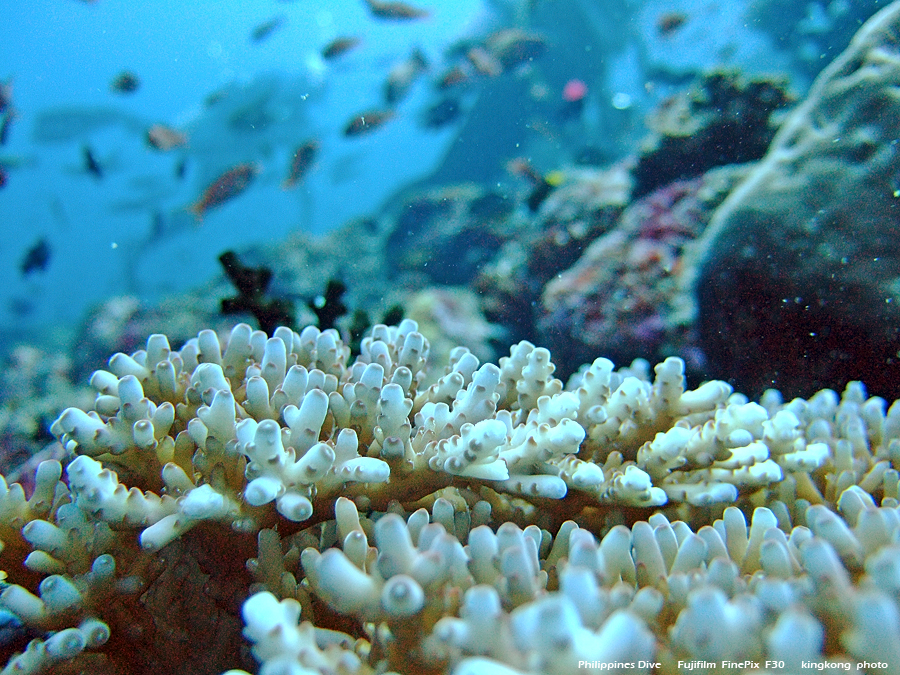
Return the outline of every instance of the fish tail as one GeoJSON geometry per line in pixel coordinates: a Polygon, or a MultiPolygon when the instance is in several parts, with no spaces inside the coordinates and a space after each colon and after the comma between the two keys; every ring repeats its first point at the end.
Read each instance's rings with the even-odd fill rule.
{"type": "Polygon", "coordinates": [[[195,224],[200,225],[202,222],[205,211],[204,205],[202,201],[198,201],[185,207],[185,211],[191,214],[195,220],[195,224]]]}

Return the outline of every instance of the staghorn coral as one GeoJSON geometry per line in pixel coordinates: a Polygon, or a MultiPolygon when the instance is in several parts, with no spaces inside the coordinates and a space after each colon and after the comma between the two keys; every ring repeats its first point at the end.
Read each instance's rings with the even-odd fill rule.
{"type": "Polygon", "coordinates": [[[176,353],[162,334],[149,337],[145,351],[116,355],[90,379],[98,395],[92,412],[67,408],[52,426],[70,461],[39,464],[30,497],[18,484],[0,484],[0,564],[9,575],[0,602],[15,629],[6,642],[7,672],[214,672],[253,665],[240,637],[240,617],[261,673],[345,672],[568,673],[582,662],[632,664],[628,671],[680,673],[679,661],[742,659],[884,661],[892,673],[900,664],[897,589],[900,476],[900,407],[866,395],[861,385],[785,403],[772,391],[755,404],[715,380],[686,390],[681,360],[672,357],[655,366],[653,380],[644,361],[619,370],[600,358],[562,387],[547,351],[523,341],[494,366],[458,348],[440,378],[429,378],[428,344],[408,319],[395,327],[375,326],[354,363],[336,331],[277,329],[272,337],[239,323],[225,339],[205,330],[176,353]]]}

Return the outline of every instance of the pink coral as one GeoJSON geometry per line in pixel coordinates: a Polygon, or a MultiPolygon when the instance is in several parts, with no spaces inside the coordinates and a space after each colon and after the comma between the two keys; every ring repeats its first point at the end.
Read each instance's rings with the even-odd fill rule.
{"type": "Polygon", "coordinates": [[[615,227],[593,241],[576,264],[549,282],[542,293],[542,315],[537,322],[541,341],[574,363],[586,360],[592,353],[607,353],[624,362],[642,355],[660,356],[664,353],[695,353],[692,335],[679,319],[681,285],[678,281],[683,271],[685,245],[701,234],[718,199],[709,199],[708,178],[675,181],[636,201],[625,210],[615,227]]]}

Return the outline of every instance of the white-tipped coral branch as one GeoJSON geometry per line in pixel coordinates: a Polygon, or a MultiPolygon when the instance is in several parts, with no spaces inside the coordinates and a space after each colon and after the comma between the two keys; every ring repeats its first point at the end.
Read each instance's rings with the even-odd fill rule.
{"type": "Polygon", "coordinates": [[[599,358],[564,384],[555,378],[550,352],[523,341],[497,364],[482,364],[466,350],[455,350],[444,370],[429,361],[429,345],[412,321],[374,328],[354,361],[337,331],[279,329],[270,337],[241,323],[227,337],[205,330],[177,351],[159,334],[133,355],[117,355],[90,379],[97,393],[95,410],[65,409],[51,428],[68,454],[65,470],[58,461],[39,465],[32,494],[0,479],[0,557],[10,578],[0,593],[0,606],[37,640],[10,661],[11,672],[39,672],[67,659],[77,668],[119,660],[129,639],[144,639],[157,656],[188,633],[175,609],[203,605],[210,645],[231,638],[228,667],[253,667],[241,654],[236,609],[243,601],[244,633],[265,673],[487,672],[542,673],[613,670],[596,664],[630,663],[620,671],[678,673],[678,661],[766,659],[818,663],[827,658],[896,660],[900,566],[900,407],[866,397],[860,385],[784,404],[774,392],[753,404],[720,381],[688,388],[680,359],[619,369],[599,358]],[[123,626],[136,611],[144,623],[123,626]]]}

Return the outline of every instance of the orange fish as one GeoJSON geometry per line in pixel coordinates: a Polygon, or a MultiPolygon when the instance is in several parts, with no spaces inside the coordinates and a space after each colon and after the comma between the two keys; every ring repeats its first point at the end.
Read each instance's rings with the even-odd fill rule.
{"type": "Polygon", "coordinates": [[[338,37],[328,44],[322,51],[322,57],[327,60],[336,58],[351,50],[360,44],[361,39],[354,36],[347,36],[345,37],[338,37]]]}
{"type": "Polygon", "coordinates": [[[506,168],[507,172],[514,176],[525,178],[534,184],[539,184],[545,180],[533,167],[530,161],[524,157],[520,157],[509,160],[506,164],[506,168]]]}
{"type": "Polygon", "coordinates": [[[399,20],[407,20],[420,19],[429,16],[429,11],[412,6],[403,2],[395,1],[382,2],[378,0],[364,0],[373,16],[384,19],[399,20]]]}
{"type": "Polygon", "coordinates": [[[294,153],[293,158],[288,175],[282,184],[282,188],[286,190],[295,186],[306,174],[312,165],[319,149],[319,142],[313,139],[306,142],[299,147],[294,153]]]}
{"type": "Polygon", "coordinates": [[[416,48],[409,57],[394,65],[389,72],[385,87],[385,97],[388,104],[395,104],[404,98],[414,82],[428,67],[427,61],[421,50],[416,48]]]}
{"type": "Polygon", "coordinates": [[[153,124],[147,131],[146,136],[146,140],[149,146],[162,151],[167,151],[187,144],[187,137],[183,134],[171,128],[161,124],[153,124]]]}
{"type": "Polygon", "coordinates": [[[200,221],[204,214],[210,209],[221,205],[244,192],[248,187],[255,175],[259,172],[259,168],[256,164],[244,163],[236,166],[225,172],[206,189],[200,199],[187,209],[200,221]]]}
{"type": "Polygon", "coordinates": [[[344,131],[344,135],[349,137],[363,135],[372,132],[389,120],[394,116],[394,112],[390,110],[369,110],[353,117],[346,125],[344,131]]]}
{"type": "Polygon", "coordinates": [[[470,74],[461,65],[456,65],[451,67],[443,73],[436,83],[437,88],[442,89],[448,89],[468,82],[471,78],[470,74]]]}
{"type": "Polygon", "coordinates": [[[483,48],[477,46],[470,49],[466,52],[466,56],[469,61],[480,74],[490,77],[494,77],[500,75],[503,69],[502,65],[497,58],[483,48]]]}
{"type": "Polygon", "coordinates": [[[688,16],[682,12],[668,12],[664,13],[657,18],[656,27],[659,34],[663,36],[669,36],[675,32],[687,22],[688,16]]]}

